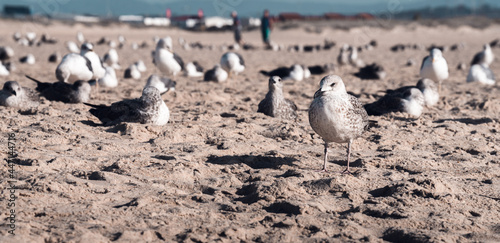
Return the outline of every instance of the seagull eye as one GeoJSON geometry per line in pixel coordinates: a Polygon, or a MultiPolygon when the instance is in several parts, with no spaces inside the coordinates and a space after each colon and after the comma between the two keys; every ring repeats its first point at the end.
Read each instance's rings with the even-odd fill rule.
{"type": "Polygon", "coordinates": [[[329,86],[334,87],[336,83],[333,83],[329,86]]]}

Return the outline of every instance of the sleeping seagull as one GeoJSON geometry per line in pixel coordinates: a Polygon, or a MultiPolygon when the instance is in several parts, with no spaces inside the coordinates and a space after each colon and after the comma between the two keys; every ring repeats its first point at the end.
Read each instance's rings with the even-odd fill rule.
{"type": "Polygon", "coordinates": [[[98,82],[100,86],[105,87],[111,87],[109,88],[117,87],[118,85],[118,78],[117,80],[115,69],[109,66],[104,69],[106,69],[106,73],[103,78],[98,79],[97,83],[98,82]]]}
{"type": "Polygon", "coordinates": [[[25,56],[20,58],[19,61],[19,62],[24,63],[31,65],[35,64],[36,60],[35,61],[35,56],[33,54],[29,54],[25,56]]]}
{"type": "Polygon", "coordinates": [[[294,120],[297,118],[297,112],[296,114],[297,107],[292,101],[284,98],[283,91],[283,86],[282,79],[278,76],[274,76],[269,79],[268,87],[269,85],[269,90],[264,99],[259,103],[257,112],[264,113],[266,115],[283,119],[294,120]]]}
{"type": "Polygon", "coordinates": [[[90,111],[90,113],[98,118],[105,126],[114,125],[124,122],[135,122],[145,124],[149,124],[161,126],[167,124],[170,114],[168,108],[162,99],[159,90],[154,87],[148,86],[143,89],[142,96],[136,99],[125,100],[111,104],[110,106],[86,104],[87,105],[93,107],[90,111]]]}
{"type": "Polygon", "coordinates": [[[301,81],[305,78],[306,78],[307,73],[305,72],[309,72],[307,76],[311,76],[309,70],[306,71],[305,68],[307,69],[307,68],[300,65],[299,64],[295,64],[290,67],[280,67],[271,71],[267,72],[268,71],[261,70],[260,73],[264,74],[264,75],[272,77],[273,76],[277,76],[281,78],[283,80],[288,80],[301,81]]]}
{"type": "Polygon", "coordinates": [[[13,56],[14,58],[14,51],[11,47],[7,46],[0,46],[0,62],[4,64],[6,64],[13,56]]]}
{"type": "Polygon", "coordinates": [[[208,70],[204,75],[204,81],[211,81],[220,82],[224,82],[226,81],[228,77],[228,73],[223,69],[221,68],[220,64],[216,64],[213,69],[208,70]]]}
{"type": "Polygon", "coordinates": [[[91,88],[90,84],[86,81],[79,80],[71,84],[60,82],[50,83],[42,82],[31,77],[26,75],[26,77],[37,83],[37,87],[36,90],[44,97],[48,100],[55,101],[60,101],[66,103],[77,103],[88,102],[90,99],[91,88]]]}
{"type": "Polygon", "coordinates": [[[416,118],[418,118],[422,114],[425,103],[425,99],[424,96],[420,90],[414,87],[409,87],[409,88],[398,91],[387,92],[387,94],[375,102],[368,104],[364,106],[368,114],[371,115],[378,116],[393,112],[400,112],[407,113],[416,118]]]}
{"type": "Polygon", "coordinates": [[[0,89],[0,105],[8,107],[12,107],[24,110],[36,107],[40,104],[40,98],[38,94],[34,91],[28,88],[21,87],[18,82],[14,81],[9,81],[4,84],[2,91],[0,89]]]}
{"type": "Polygon", "coordinates": [[[156,48],[154,52],[154,57],[153,61],[156,66],[163,74],[168,75],[172,75],[174,76],[180,72],[184,69],[184,63],[180,57],[177,54],[173,53],[172,45],[171,42],[171,38],[167,37],[159,40],[157,44],[156,48]]]}
{"type": "Polygon", "coordinates": [[[483,47],[483,51],[479,52],[478,53],[474,55],[473,59],[471,62],[471,66],[475,65],[476,64],[484,64],[487,68],[492,63],[494,59],[494,55],[489,44],[485,44],[483,47]]]}
{"type": "Polygon", "coordinates": [[[152,74],[147,80],[145,88],[146,87],[151,86],[157,88],[160,92],[162,94],[166,93],[168,91],[175,91],[176,82],[168,78],[164,77],[160,77],[156,74],[152,74]]]}
{"type": "MultiPolygon", "coordinates": [[[[419,89],[422,93],[424,100],[425,106],[430,107],[436,105],[439,100],[439,96],[438,89],[435,82],[429,79],[420,79],[415,86],[406,86],[399,88],[395,90],[390,90],[390,89],[386,91],[387,94],[398,97],[402,97],[405,92],[410,89],[415,88],[419,89]]],[[[418,92],[415,91],[415,95],[419,97],[418,92]]],[[[409,112],[404,111],[402,112],[410,113],[412,112],[409,112]]]]}
{"type": "Polygon", "coordinates": [[[494,74],[490,68],[488,67],[486,63],[481,63],[483,64],[475,64],[471,66],[466,80],[468,82],[478,82],[482,84],[490,85],[494,85],[495,83],[495,78],[494,74]]]}
{"type": "Polygon", "coordinates": [[[55,51],[57,52],[55,52],[49,56],[48,61],[51,62],[56,63],[60,62],[61,58],[61,54],[60,56],[59,52],[55,51]]]}
{"type": "Polygon", "coordinates": [[[124,78],[128,79],[131,78],[137,80],[139,80],[141,78],[141,74],[136,65],[135,64],[131,64],[126,70],[125,68],[124,74],[124,78]]]}
{"type": "Polygon", "coordinates": [[[140,60],[134,63],[137,67],[137,69],[141,72],[146,72],[147,70],[147,68],[145,64],[142,60],[140,60]]]}
{"type": "Polygon", "coordinates": [[[421,78],[427,78],[439,83],[439,93],[441,93],[441,89],[442,81],[449,77],[448,66],[446,61],[442,54],[441,50],[435,48],[430,51],[430,55],[425,57],[422,62],[420,73],[421,78]]]}
{"type": "Polygon", "coordinates": [[[346,92],[345,86],[341,78],[336,75],[328,75],[323,78],[320,83],[320,89],[314,95],[314,99],[311,104],[309,110],[309,122],[314,131],[324,139],[324,160],[323,171],[327,171],[326,165],[328,160],[328,144],[332,142],[339,143],[348,143],[347,150],[347,169],[342,173],[350,173],[349,169],[350,155],[352,142],[364,132],[368,126],[368,116],[366,111],[356,97],[351,95],[346,92]]]}
{"type": "Polygon", "coordinates": [[[245,70],[245,64],[243,59],[241,55],[237,53],[233,52],[228,52],[224,54],[223,54],[220,61],[221,66],[228,74],[230,77],[232,73],[233,74],[237,75],[245,70]]]}
{"type": "Polygon", "coordinates": [[[186,64],[185,68],[186,76],[191,77],[201,77],[204,75],[203,70],[204,72],[203,67],[202,67],[195,61],[194,61],[186,64]]]}
{"type": "Polygon", "coordinates": [[[10,73],[6,66],[4,66],[0,61],[0,76],[6,76],[10,75],[10,73]]]}
{"type": "Polygon", "coordinates": [[[111,48],[104,56],[102,62],[108,66],[112,67],[119,70],[121,68],[119,64],[119,57],[117,51],[113,48],[111,48]]]}

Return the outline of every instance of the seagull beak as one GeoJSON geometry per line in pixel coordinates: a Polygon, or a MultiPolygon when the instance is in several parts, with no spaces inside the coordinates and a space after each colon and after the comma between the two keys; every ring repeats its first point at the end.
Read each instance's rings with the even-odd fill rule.
{"type": "Polygon", "coordinates": [[[316,98],[323,95],[325,91],[324,91],[320,89],[321,90],[317,90],[314,95],[314,98],[316,98]]]}
{"type": "Polygon", "coordinates": [[[432,57],[432,63],[436,62],[435,61],[434,57],[433,59],[432,57]]]}

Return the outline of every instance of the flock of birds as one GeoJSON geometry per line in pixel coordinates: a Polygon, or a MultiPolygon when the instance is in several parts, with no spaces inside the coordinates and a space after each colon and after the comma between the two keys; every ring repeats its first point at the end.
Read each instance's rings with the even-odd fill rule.
{"type": "MultiPolygon", "coordinates": [[[[111,49],[101,58],[94,50],[94,45],[86,41],[83,34],[79,32],[76,39],[81,43],[80,47],[73,41],[65,43],[69,53],[62,57],[57,53],[50,55],[49,62],[59,62],[55,72],[56,82],[42,82],[33,77],[25,76],[38,84],[35,90],[20,86],[16,81],[5,82],[0,94],[0,105],[24,110],[38,107],[41,95],[48,100],[69,103],[84,103],[90,107],[89,112],[100,120],[104,126],[114,125],[124,122],[136,122],[145,124],[164,125],[168,123],[170,116],[169,109],[160,96],[165,92],[175,90],[176,82],[170,78],[182,73],[189,77],[202,77],[206,81],[224,82],[234,76],[245,71],[245,63],[243,57],[235,51],[228,51],[221,56],[220,62],[206,72],[196,61],[185,64],[181,57],[173,51],[172,37],[156,38],[156,47],[152,52],[152,60],[160,74],[149,75],[140,98],[124,100],[107,105],[97,105],[89,103],[92,87],[118,87],[118,79],[115,70],[121,70],[115,42],[108,42],[111,49]]],[[[387,90],[384,96],[370,104],[362,105],[355,96],[347,93],[342,78],[336,75],[328,75],[323,78],[308,111],[310,126],[324,139],[324,171],[327,170],[328,143],[347,143],[347,169],[343,172],[350,173],[349,168],[351,144],[368,128],[368,115],[381,115],[392,112],[403,112],[417,118],[422,114],[424,107],[431,107],[438,104],[442,81],[449,77],[448,65],[440,48],[432,48],[429,55],[423,59],[420,69],[421,78],[415,86],[407,86],[394,90],[387,90]]],[[[257,111],[272,117],[291,120],[297,119],[297,107],[293,101],[284,98],[282,81],[287,80],[300,81],[308,78],[312,75],[320,75],[334,72],[336,65],[331,62],[324,65],[309,66],[297,64],[288,67],[280,67],[269,71],[261,70],[260,73],[269,76],[268,92],[263,100],[259,103],[257,111]]],[[[367,65],[358,57],[358,51],[374,49],[377,45],[375,40],[363,47],[354,47],[346,44],[341,47],[337,59],[337,65],[351,65],[360,69],[355,75],[363,79],[384,79],[386,74],[382,67],[375,63],[367,65]]],[[[488,66],[495,60],[490,45],[486,44],[481,52],[477,53],[473,58],[466,81],[491,85],[495,83],[495,78],[488,66]]],[[[11,61],[14,56],[13,49],[4,45],[0,50],[0,76],[7,76],[15,67],[11,61]]],[[[57,41],[45,35],[40,40],[36,40],[36,34],[28,33],[23,37],[17,32],[13,37],[21,45],[38,45],[43,42],[54,43],[57,41]]],[[[146,71],[146,64],[141,59],[124,70],[124,78],[141,79],[141,73],[146,71]]],[[[18,60],[29,64],[35,64],[35,57],[30,54],[18,60]]],[[[179,42],[184,49],[201,46],[188,43],[180,37],[179,42]]],[[[119,46],[123,46],[126,38],[119,36],[119,46]]],[[[329,42],[324,46],[330,48],[336,44],[329,42]]],[[[302,47],[289,50],[306,50],[302,47]]],[[[107,42],[104,38],[97,43],[107,42]]],[[[239,49],[236,45],[232,50],[239,49]]]]}

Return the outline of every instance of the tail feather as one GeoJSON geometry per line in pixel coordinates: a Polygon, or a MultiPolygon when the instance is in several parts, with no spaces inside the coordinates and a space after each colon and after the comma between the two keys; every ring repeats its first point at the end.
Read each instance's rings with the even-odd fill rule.
{"type": "Polygon", "coordinates": [[[261,69],[260,73],[266,76],[270,76],[270,73],[268,71],[262,70],[261,69]]]}

